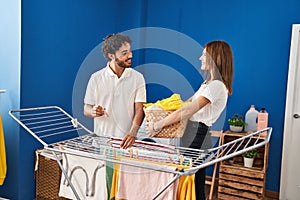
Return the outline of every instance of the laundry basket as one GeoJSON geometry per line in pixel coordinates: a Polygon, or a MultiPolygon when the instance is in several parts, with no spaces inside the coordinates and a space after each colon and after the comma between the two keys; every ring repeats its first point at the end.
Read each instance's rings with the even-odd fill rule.
{"type": "MultiPolygon", "coordinates": [[[[159,138],[175,138],[182,137],[184,133],[187,123],[188,120],[186,119],[170,125],[166,126],[159,131],[154,137],[159,138]]],[[[150,124],[151,123],[159,121],[165,118],[169,115],[175,111],[157,110],[144,109],[146,121],[146,128],[148,128],[150,124]]]]}
{"type": "Polygon", "coordinates": [[[60,181],[62,172],[56,160],[43,155],[44,150],[40,149],[36,151],[36,168],[35,172],[36,190],[36,200],[67,200],[66,198],[60,197],[58,196],[60,184],[60,181]]]}

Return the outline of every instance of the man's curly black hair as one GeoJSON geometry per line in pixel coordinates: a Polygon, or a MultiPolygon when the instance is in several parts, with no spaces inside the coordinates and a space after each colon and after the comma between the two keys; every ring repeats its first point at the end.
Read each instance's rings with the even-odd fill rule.
{"type": "Polygon", "coordinates": [[[131,39],[127,36],[120,34],[111,34],[107,36],[103,39],[102,49],[103,55],[106,59],[110,60],[110,58],[108,56],[109,53],[114,54],[115,54],[116,51],[126,42],[130,44],[131,44],[131,39]]]}

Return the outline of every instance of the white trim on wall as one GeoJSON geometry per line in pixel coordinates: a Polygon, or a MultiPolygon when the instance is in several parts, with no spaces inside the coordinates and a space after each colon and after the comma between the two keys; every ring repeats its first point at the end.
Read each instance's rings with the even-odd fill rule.
{"type": "Polygon", "coordinates": [[[299,90],[300,74],[299,68],[300,64],[300,57],[299,59],[300,51],[300,24],[293,24],[290,52],[289,68],[287,89],[284,131],[283,147],[282,156],[281,176],[280,191],[280,199],[297,199],[300,197],[298,195],[300,191],[300,183],[299,176],[293,172],[299,173],[299,169],[296,168],[300,166],[298,156],[300,148],[296,138],[300,138],[299,134],[299,130],[296,130],[299,125],[300,119],[294,118],[294,114],[300,113],[300,109],[299,100],[300,92],[299,90]]]}

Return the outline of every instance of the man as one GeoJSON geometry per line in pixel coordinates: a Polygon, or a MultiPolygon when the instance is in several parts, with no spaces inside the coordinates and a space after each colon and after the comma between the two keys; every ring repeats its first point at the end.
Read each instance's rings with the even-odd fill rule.
{"type": "Polygon", "coordinates": [[[125,149],[131,147],[135,140],[137,132],[144,118],[143,105],[146,101],[146,94],[145,81],[142,74],[131,68],[132,62],[131,41],[129,37],[119,34],[115,34],[105,37],[102,47],[102,51],[105,58],[109,60],[106,67],[94,73],[89,80],[84,100],[84,115],[90,117],[94,118],[94,132],[99,135],[122,137],[121,147],[125,149]]]}

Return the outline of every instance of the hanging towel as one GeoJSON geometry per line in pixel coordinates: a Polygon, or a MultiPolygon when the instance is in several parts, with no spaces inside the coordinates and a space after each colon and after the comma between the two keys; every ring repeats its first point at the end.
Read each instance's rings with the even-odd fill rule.
{"type": "MultiPolygon", "coordinates": [[[[84,157],[75,155],[67,154],[63,154],[63,166],[72,182],[78,195],[79,195],[80,199],[87,200],[98,200],[107,199],[106,174],[106,169],[105,162],[94,159],[84,157]]],[[[59,196],[71,199],[77,199],[73,192],[63,173],[62,175],[61,181],[60,185],[59,196]]]]}
{"type": "MultiPolygon", "coordinates": [[[[179,179],[178,184],[174,183],[174,187],[178,186],[177,187],[177,197],[173,199],[180,200],[196,200],[195,186],[194,177],[195,179],[195,174],[188,176],[181,176],[179,179]]],[[[112,183],[111,188],[110,199],[113,200],[119,200],[119,198],[117,198],[118,190],[120,187],[122,188],[123,186],[119,186],[120,166],[120,164],[116,163],[114,165],[114,171],[112,183]]],[[[165,167],[174,167],[177,169],[187,169],[191,166],[187,166],[175,164],[169,164],[165,167]]],[[[137,162],[137,159],[132,158],[118,157],[121,160],[127,160],[127,162],[137,162]]],[[[148,181],[142,183],[144,187],[149,187],[149,182],[148,181]]],[[[150,165],[156,162],[147,161],[143,161],[146,162],[150,165]]],[[[139,162],[144,162],[141,160],[139,160],[139,162]]],[[[124,174],[124,171],[120,172],[124,174]]],[[[176,192],[176,187],[175,190],[176,192]]]]}
{"type": "MultiPolygon", "coordinates": [[[[151,199],[159,192],[170,182],[173,177],[174,179],[174,174],[165,172],[151,170],[135,167],[125,165],[121,165],[120,168],[119,174],[118,187],[117,198],[122,199],[132,200],[151,199]]],[[[162,200],[172,200],[176,199],[178,180],[176,180],[173,184],[166,189],[157,199],[162,200]]],[[[171,170],[176,170],[176,167],[169,166],[165,166],[166,169],[171,170]]]]}
{"type": "Polygon", "coordinates": [[[118,188],[119,172],[120,164],[116,163],[114,163],[114,170],[112,180],[110,195],[110,200],[119,200],[116,196],[118,192],[118,188]]]}
{"type": "MultiPolygon", "coordinates": [[[[179,181],[177,191],[177,200],[196,200],[195,189],[195,185],[194,180],[195,174],[188,176],[181,176],[179,179],[179,181]]],[[[121,200],[115,197],[118,192],[119,182],[118,184],[119,178],[119,171],[120,165],[116,163],[114,165],[114,171],[112,184],[111,188],[110,199],[113,200],[121,200]]],[[[188,168],[187,166],[177,165],[173,165],[176,166],[179,168],[188,168]]],[[[148,187],[147,183],[146,185],[145,183],[145,187],[148,187]]]]}
{"type": "Polygon", "coordinates": [[[4,133],[2,123],[2,118],[0,114],[0,185],[2,185],[6,176],[7,167],[6,162],[6,153],[5,148],[4,133]]]}
{"type": "Polygon", "coordinates": [[[189,176],[181,176],[179,182],[177,196],[177,200],[196,200],[195,187],[194,179],[195,175],[194,173],[193,175],[189,176]]]}
{"type": "MultiPolygon", "coordinates": [[[[195,180],[195,174],[188,176],[181,176],[179,179],[178,189],[177,194],[177,200],[196,200],[195,185],[194,178],[195,180]]],[[[188,169],[189,167],[190,166],[178,165],[173,165],[171,166],[175,166],[179,169],[188,169]]]]}

